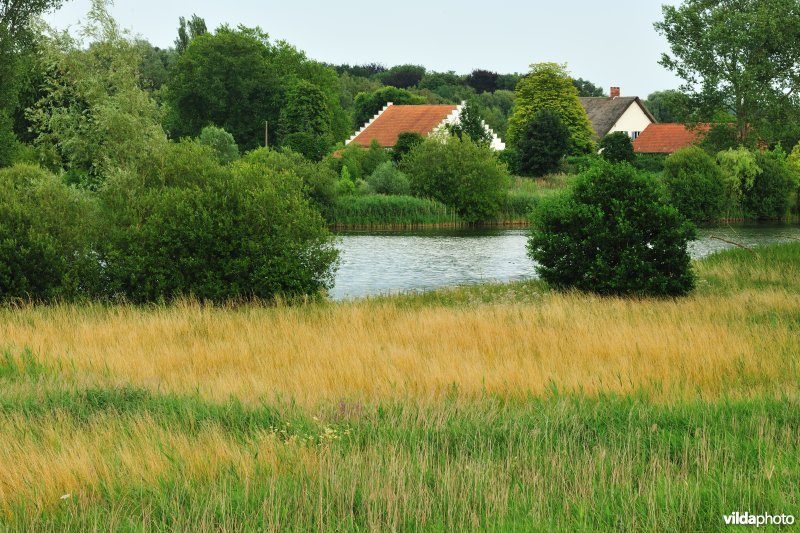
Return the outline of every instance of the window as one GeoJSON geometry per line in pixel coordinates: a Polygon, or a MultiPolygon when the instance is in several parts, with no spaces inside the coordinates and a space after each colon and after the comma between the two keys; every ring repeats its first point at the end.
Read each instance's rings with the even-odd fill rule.
{"type": "Polygon", "coordinates": [[[641,131],[633,131],[635,132],[630,132],[630,136],[632,140],[634,140],[638,138],[638,137],[641,133],[641,131]]]}

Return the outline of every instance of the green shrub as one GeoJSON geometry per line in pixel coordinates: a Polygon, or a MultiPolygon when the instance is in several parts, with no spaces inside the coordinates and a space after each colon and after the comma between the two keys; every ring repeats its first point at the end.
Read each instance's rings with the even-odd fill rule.
{"type": "Polygon", "coordinates": [[[366,195],[368,196],[348,196],[337,199],[333,212],[332,223],[342,226],[365,225],[410,225],[433,224],[450,224],[462,222],[454,210],[437,201],[407,196],[366,195]]]}
{"type": "Polygon", "coordinates": [[[541,176],[558,171],[561,159],[567,154],[570,146],[570,131],[562,122],[558,114],[549,109],[542,109],[536,113],[530,122],[526,123],[520,132],[517,147],[519,156],[518,163],[518,170],[521,175],[530,176],[541,176]]]}
{"type": "Polygon", "coordinates": [[[543,200],[532,216],[533,229],[528,245],[529,256],[537,263],[537,270],[544,281],[557,288],[572,288],[606,295],[677,296],[687,294],[695,286],[687,246],[696,234],[694,227],[672,206],[662,202],[657,184],[651,179],[639,174],[630,165],[601,162],[580,176],[573,187],[562,194],[543,200]]]}
{"type": "Polygon", "coordinates": [[[624,162],[633,163],[635,159],[635,155],[632,142],[629,136],[623,132],[615,132],[605,136],[599,143],[603,159],[613,163],[617,163],[624,162]]]}
{"type": "Polygon", "coordinates": [[[385,162],[379,166],[367,180],[371,188],[375,193],[389,195],[410,195],[410,183],[408,177],[403,173],[391,162],[385,162]]]}
{"type": "Polygon", "coordinates": [[[520,171],[519,166],[519,153],[514,147],[507,147],[498,153],[498,159],[504,164],[505,164],[509,172],[513,175],[519,175],[520,171]]]}
{"type": "Polygon", "coordinates": [[[509,184],[509,178],[505,166],[499,162],[494,153],[490,148],[477,145],[467,138],[450,137],[444,144],[433,138],[416,147],[403,161],[403,167],[410,179],[412,192],[417,196],[435,199],[455,209],[466,222],[488,221],[496,218],[503,204],[509,184]]]}
{"type": "Polygon", "coordinates": [[[668,191],[671,203],[689,219],[697,221],[711,221],[720,217],[726,205],[727,198],[724,174],[713,158],[700,148],[694,147],[680,150],[666,158],[663,179],[668,191]]]}
{"type": "Polygon", "coordinates": [[[330,142],[327,137],[314,134],[310,132],[292,132],[284,135],[281,139],[280,146],[284,149],[296,152],[313,161],[320,161],[328,154],[330,146],[330,142]]]}
{"type": "Polygon", "coordinates": [[[640,170],[655,173],[663,173],[665,161],[667,156],[666,154],[654,154],[636,153],[633,163],[634,167],[640,170]]]}
{"type": "Polygon", "coordinates": [[[327,218],[329,215],[337,194],[337,174],[326,164],[308,160],[300,154],[288,149],[278,151],[261,148],[250,152],[243,157],[244,161],[256,164],[262,164],[275,170],[291,172],[302,178],[305,190],[313,205],[327,218]]]}
{"type": "Polygon", "coordinates": [[[93,253],[93,241],[96,235],[96,203],[88,193],[68,187],[54,175],[35,166],[20,164],[0,171],[0,302],[18,298],[37,301],[68,300],[92,296],[98,289],[100,265],[93,253]]]}
{"type": "Polygon", "coordinates": [[[363,152],[360,163],[362,172],[362,179],[365,179],[372,174],[373,174],[378,167],[392,159],[391,155],[388,150],[380,146],[377,140],[373,140],[368,149],[363,152]]]}
{"type": "Polygon", "coordinates": [[[505,204],[503,210],[503,220],[511,221],[529,218],[530,214],[539,203],[541,196],[527,191],[519,190],[511,190],[507,195],[505,204]]]}
{"type": "Polygon", "coordinates": [[[205,176],[184,179],[181,185],[134,187],[130,179],[119,176],[109,179],[102,192],[105,202],[103,214],[109,228],[98,252],[105,267],[105,288],[109,296],[120,296],[137,303],[167,300],[189,295],[214,302],[252,298],[270,299],[278,295],[290,296],[312,294],[331,286],[337,254],[321,217],[305,197],[303,180],[293,172],[281,171],[259,162],[240,161],[228,166],[209,169],[205,176]]]}
{"type": "Polygon", "coordinates": [[[760,220],[777,220],[786,216],[791,203],[791,195],[797,190],[797,181],[786,160],[785,153],[779,148],[770,152],[763,152],[759,151],[755,153],[756,164],[762,171],[754,178],[752,187],[745,192],[742,204],[748,216],[760,220]]]}
{"type": "Polygon", "coordinates": [[[417,146],[424,142],[424,137],[418,133],[414,132],[404,132],[399,134],[398,138],[392,152],[392,156],[395,162],[399,162],[417,146]]]}
{"type": "Polygon", "coordinates": [[[239,150],[233,136],[223,129],[215,126],[208,126],[202,129],[198,139],[200,143],[213,149],[220,163],[225,164],[232,162],[239,158],[239,150]]]}

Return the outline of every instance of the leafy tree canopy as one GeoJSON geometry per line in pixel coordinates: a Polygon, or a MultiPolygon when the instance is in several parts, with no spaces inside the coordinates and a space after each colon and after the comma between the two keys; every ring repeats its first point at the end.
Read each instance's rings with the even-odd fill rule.
{"type": "Polygon", "coordinates": [[[529,122],[533,120],[537,112],[543,109],[550,109],[557,114],[570,131],[571,139],[570,152],[575,154],[591,152],[594,146],[592,139],[593,131],[585,110],[578,99],[578,92],[566,70],[566,66],[554,63],[531,64],[531,72],[518,83],[516,91],[516,106],[510,119],[507,136],[511,144],[518,145],[521,141],[523,132],[529,122]]]}

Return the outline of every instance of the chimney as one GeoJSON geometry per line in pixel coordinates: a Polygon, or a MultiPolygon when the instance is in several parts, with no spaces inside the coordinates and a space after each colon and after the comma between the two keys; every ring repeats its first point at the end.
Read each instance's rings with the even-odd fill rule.
{"type": "Polygon", "coordinates": [[[620,87],[611,86],[610,91],[610,97],[613,98],[620,97],[620,87]]]}

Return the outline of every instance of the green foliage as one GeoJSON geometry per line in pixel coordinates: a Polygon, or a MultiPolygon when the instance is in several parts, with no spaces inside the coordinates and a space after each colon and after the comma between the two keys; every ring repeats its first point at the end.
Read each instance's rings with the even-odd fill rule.
{"type": "Polygon", "coordinates": [[[725,187],[729,210],[740,204],[746,195],[752,191],[755,179],[762,171],[756,162],[756,158],[753,152],[743,147],[735,148],[717,153],[717,163],[723,171],[725,178],[725,187]]]}
{"type": "Polygon", "coordinates": [[[425,67],[417,65],[398,65],[378,75],[378,77],[384,85],[396,87],[402,89],[407,89],[416,86],[422,79],[426,72],[425,67]]]}
{"type": "Polygon", "coordinates": [[[561,160],[566,154],[570,146],[570,131],[555,111],[548,109],[541,109],[536,113],[531,121],[526,124],[517,141],[518,155],[518,163],[516,169],[520,174],[530,176],[542,176],[557,171],[561,160]]]}
{"type": "Polygon", "coordinates": [[[594,145],[592,138],[594,134],[587,115],[578,98],[578,91],[573,85],[565,66],[554,63],[540,63],[532,65],[529,75],[520,81],[516,90],[516,105],[509,121],[507,137],[510,143],[519,147],[527,127],[541,109],[549,109],[556,113],[570,132],[570,154],[577,155],[593,151],[594,145]]]}
{"type": "Polygon", "coordinates": [[[331,144],[331,134],[332,114],[329,108],[324,94],[318,86],[306,81],[300,80],[286,92],[285,103],[280,112],[279,133],[283,145],[287,146],[309,158],[319,160],[325,155],[327,146],[331,144]]]}
{"type": "Polygon", "coordinates": [[[705,150],[709,155],[713,156],[721,151],[734,149],[741,145],[742,143],[733,124],[723,123],[713,126],[704,134],[699,146],[705,150]]]}
{"type": "Polygon", "coordinates": [[[331,286],[337,254],[320,214],[312,208],[305,196],[303,180],[292,172],[280,171],[256,161],[239,161],[225,167],[214,164],[213,155],[203,161],[201,173],[183,174],[182,169],[191,169],[196,163],[185,160],[187,152],[179,149],[166,157],[178,159],[165,166],[161,186],[136,185],[136,181],[121,175],[109,180],[102,191],[104,202],[103,216],[108,225],[107,235],[97,251],[104,266],[105,288],[109,296],[121,296],[132,302],[149,302],[191,296],[214,302],[254,298],[269,299],[279,295],[291,296],[315,293],[331,286]]]}
{"type": "Polygon", "coordinates": [[[336,184],[336,192],[337,196],[348,196],[355,195],[357,191],[355,182],[352,177],[348,166],[342,166],[341,175],[336,184]]]}
{"type": "Polygon", "coordinates": [[[367,122],[382,109],[387,103],[391,102],[398,105],[411,105],[424,104],[427,102],[425,98],[420,96],[415,95],[405,89],[393,87],[385,87],[376,91],[369,93],[360,93],[356,95],[354,103],[354,115],[356,126],[360,127],[367,122]]]}
{"type": "Polygon", "coordinates": [[[178,36],[174,43],[176,52],[179,54],[185,52],[189,45],[195,38],[209,33],[204,19],[194,14],[188,20],[184,17],[179,17],[178,36]]]}
{"type": "Polygon", "coordinates": [[[800,50],[800,41],[796,37],[800,27],[800,13],[797,9],[796,0],[730,1],[710,3],[706,0],[686,0],[679,6],[663,5],[663,20],[655,25],[657,31],[665,37],[670,45],[671,53],[663,55],[660,63],[685,81],[684,89],[691,92],[697,111],[709,113],[719,109],[730,109],[735,117],[737,138],[741,143],[745,140],[751,127],[760,123],[767,108],[773,106],[787,110],[795,105],[786,95],[800,88],[793,69],[800,50]]]}
{"type": "Polygon", "coordinates": [[[239,158],[239,151],[235,141],[232,135],[221,128],[213,126],[208,126],[202,129],[198,139],[201,144],[211,147],[216,154],[218,159],[221,164],[227,164],[239,158]]]}
{"type": "Polygon", "coordinates": [[[166,138],[160,124],[161,115],[156,102],[139,85],[138,71],[141,61],[141,49],[120,32],[116,23],[98,2],[80,32],[94,40],[88,48],[67,33],[56,34],[42,43],[40,62],[45,66],[44,93],[28,115],[33,129],[37,134],[34,141],[41,153],[52,154],[54,166],[63,166],[74,175],[82,177],[79,185],[91,189],[99,187],[107,175],[118,170],[135,172],[159,156],[166,144],[166,138]]]}
{"type": "Polygon", "coordinates": [[[410,182],[407,176],[398,169],[393,162],[388,161],[381,164],[370,176],[367,181],[374,192],[379,194],[390,195],[410,195],[410,182]]]}
{"type": "Polygon", "coordinates": [[[644,103],[647,108],[653,115],[658,123],[681,123],[686,122],[689,117],[692,103],[689,97],[684,93],[674,90],[667,90],[663,91],[657,91],[649,95],[644,103]]]}
{"type": "Polygon", "coordinates": [[[587,154],[578,156],[568,156],[564,158],[561,169],[562,173],[575,175],[586,171],[594,165],[598,161],[602,158],[596,153],[587,154]]]}
{"type": "Polygon", "coordinates": [[[337,173],[326,164],[322,162],[316,162],[306,159],[300,154],[287,149],[277,151],[265,148],[261,148],[250,152],[244,156],[243,160],[248,163],[262,165],[279,172],[290,172],[297,175],[302,179],[305,191],[313,205],[327,218],[336,198],[336,185],[338,178],[337,173]]]}
{"type": "Polygon", "coordinates": [[[14,299],[32,300],[40,302],[93,296],[97,288],[99,264],[93,253],[96,217],[96,203],[86,193],[70,188],[52,174],[36,166],[20,164],[0,171],[0,301],[7,302],[14,299]]]}
{"type": "Polygon", "coordinates": [[[787,215],[790,204],[791,195],[796,191],[798,185],[797,178],[792,172],[786,160],[786,154],[779,148],[770,152],[756,151],[755,156],[756,165],[762,170],[754,179],[752,188],[745,195],[742,204],[749,217],[761,220],[776,220],[781,219],[787,215]]]}
{"type": "Polygon", "coordinates": [[[362,152],[362,156],[360,161],[361,171],[362,171],[361,176],[364,177],[370,176],[378,167],[391,160],[391,156],[388,150],[382,147],[378,143],[374,138],[369,147],[366,151],[362,152]]]}
{"type": "Polygon", "coordinates": [[[424,137],[418,133],[414,132],[403,132],[398,135],[398,139],[392,151],[392,156],[395,162],[399,162],[416,147],[424,142],[424,137]]]}
{"type": "Polygon", "coordinates": [[[667,156],[666,154],[652,154],[636,153],[633,165],[640,170],[652,173],[663,173],[665,161],[667,156]]]}
{"type": "Polygon", "coordinates": [[[605,136],[599,144],[602,154],[602,158],[612,163],[617,163],[624,162],[633,163],[635,159],[635,155],[632,142],[629,136],[624,132],[615,132],[605,136]]]}
{"type": "Polygon", "coordinates": [[[600,97],[604,96],[604,90],[600,87],[587,80],[580,78],[577,79],[573,79],[572,83],[578,91],[578,96],[583,97],[600,97]]]}
{"type": "Polygon", "coordinates": [[[477,145],[468,139],[460,139],[452,137],[445,142],[430,139],[419,145],[403,159],[402,166],[411,179],[411,189],[416,196],[432,198],[456,209],[460,217],[469,222],[493,220],[499,213],[509,185],[507,170],[490,149],[477,145]]]}
{"type": "Polygon", "coordinates": [[[461,138],[465,135],[477,144],[488,146],[492,140],[491,134],[487,131],[486,127],[475,102],[469,101],[462,108],[458,123],[450,126],[451,133],[461,138]]]}
{"type": "Polygon", "coordinates": [[[537,271],[548,284],[561,289],[572,288],[604,295],[662,296],[681,296],[690,292],[695,285],[687,245],[695,236],[695,228],[673,207],[662,202],[656,183],[635,171],[630,165],[599,162],[578,178],[574,186],[565,193],[543,201],[532,216],[533,230],[528,245],[528,254],[538,264],[537,271]]]}
{"type": "Polygon", "coordinates": [[[484,93],[474,96],[472,100],[478,108],[482,118],[499,137],[505,138],[507,129],[508,121],[514,105],[514,95],[513,91],[499,90],[492,93],[484,93]]]}
{"type": "Polygon", "coordinates": [[[680,150],[667,157],[665,161],[663,179],[668,191],[671,203],[687,218],[697,221],[711,221],[720,217],[726,204],[726,178],[724,172],[708,154],[700,148],[693,147],[680,150]]]}
{"type": "Polygon", "coordinates": [[[437,201],[409,196],[370,195],[358,196],[351,195],[339,197],[336,201],[331,221],[335,225],[342,226],[391,225],[454,224],[462,222],[454,210],[437,201]]]}
{"type": "Polygon", "coordinates": [[[19,143],[13,131],[13,122],[4,110],[0,109],[0,168],[12,165],[16,161],[19,151],[19,143]]]}

